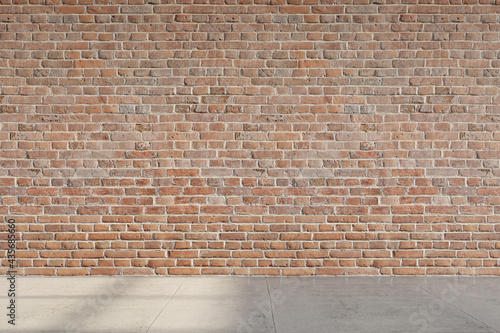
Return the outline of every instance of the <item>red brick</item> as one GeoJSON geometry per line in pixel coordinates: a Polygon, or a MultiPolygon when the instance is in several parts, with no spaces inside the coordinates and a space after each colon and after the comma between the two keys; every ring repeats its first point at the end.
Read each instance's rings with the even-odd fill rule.
{"type": "Polygon", "coordinates": [[[199,275],[201,271],[200,268],[188,267],[170,267],[172,268],[168,268],[168,274],[171,275],[199,275]]]}
{"type": "Polygon", "coordinates": [[[104,255],[104,251],[100,250],[78,250],[80,251],[75,251],[72,253],[72,257],[75,258],[102,258],[104,255]]]}
{"type": "Polygon", "coordinates": [[[423,275],[425,272],[425,268],[409,267],[400,267],[396,268],[393,268],[393,274],[396,275],[423,275]]]}
{"type": "Polygon", "coordinates": [[[100,267],[92,267],[90,270],[90,274],[93,275],[121,275],[122,271],[122,269],[120,268],[100,267]]]}
{"type": "Polygon", "coordinates": [[[89,269],[85,268],[57,268],[57,275],[62,276],[78,276],[89,275],[89,269]]]}

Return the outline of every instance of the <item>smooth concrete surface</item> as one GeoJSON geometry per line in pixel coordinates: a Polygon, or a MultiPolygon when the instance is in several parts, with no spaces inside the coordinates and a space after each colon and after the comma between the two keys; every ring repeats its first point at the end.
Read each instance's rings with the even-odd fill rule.
{"type": "Polygon", "coordinates": [[[8,290],[10,285],[4,275],[0,281],[0,306],[3,310],[0,325],[0,332],[21,332],[25,333],[52,332],[171,332],[180,333],[203,332],[259,333],[358,332],[500,332],[500,278],[496,277],[232,277],[228,276],[202,277],[16,277],[16,327],[7,323],[8,290]]]}

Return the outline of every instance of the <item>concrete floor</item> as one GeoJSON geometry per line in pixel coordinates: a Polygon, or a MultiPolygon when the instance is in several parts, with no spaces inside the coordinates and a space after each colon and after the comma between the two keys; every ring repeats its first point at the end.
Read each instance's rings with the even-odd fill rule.
{"type": "Polygon", "coordinates": [[[17,277],[17,316],[15,330],[8,324],[6,314],[8,282],[3,276],[0,283],[1,297],[0,306],[5,314],[1,314],[0,332],[173,332],[177,333],[214,332],[259,333],[322,332],[500,332],[500,278],[494,277],[239,277],[17,277]]]}

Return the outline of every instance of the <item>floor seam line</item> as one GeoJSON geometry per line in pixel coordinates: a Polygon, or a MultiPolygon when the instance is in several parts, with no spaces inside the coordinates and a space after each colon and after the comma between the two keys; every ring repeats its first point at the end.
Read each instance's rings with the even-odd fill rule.
{"type": "Polygon", "coordinates": [[[488,328],[493,330],[494,332],[499,333],[500,333],[500,331],[486,323],[470,314],[458,307],[450,303],[439,296],[438,296],[421,286],[411,281],[409,282],[413,284],[415,284],[414,285],[442,301],[452,307],[456,309],[477,321],[483,324],[488,328]]]}
{"type": "Polygon", "coordinates": [[[155,318],[149,326],[147,330],[146,329],[146,333],[148,333],[158,318],[163,312],[175,296],[180,289],[187,278],[187,277],[183,279],[183,280],[178,287],[174,293],[167,302],[164,307],[163,307],[155,318]]]}
{"type": "Polygon", "coordinates": [[[275,322],[274,314],[273,305],[269,288],[268,279],[267,275],[265,278],[267,290],[269,298],[270,304],[271,313],[271,317],[273,322],[273,325],[274,333],[277,333],[277,330],[275,322]]]}

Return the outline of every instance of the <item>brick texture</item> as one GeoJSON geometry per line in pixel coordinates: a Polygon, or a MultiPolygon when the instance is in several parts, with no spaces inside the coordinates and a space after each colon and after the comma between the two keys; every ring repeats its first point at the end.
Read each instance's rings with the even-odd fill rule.
{"type": "MultiPolygon", "coordinates": [[[[169,275],[202,274],[270,275],[395,275],[434,274],[500,275],[500,1],[491,0],[2,0],[0,6],[0,213],[16,219],[19,273],[29,275],[169,275]]],[[[6,258],[7,225],[1,223],[2,255],[6,258]]],[[[7,260],[3,258],[0,273],[6,273],[7,260]]]]}

